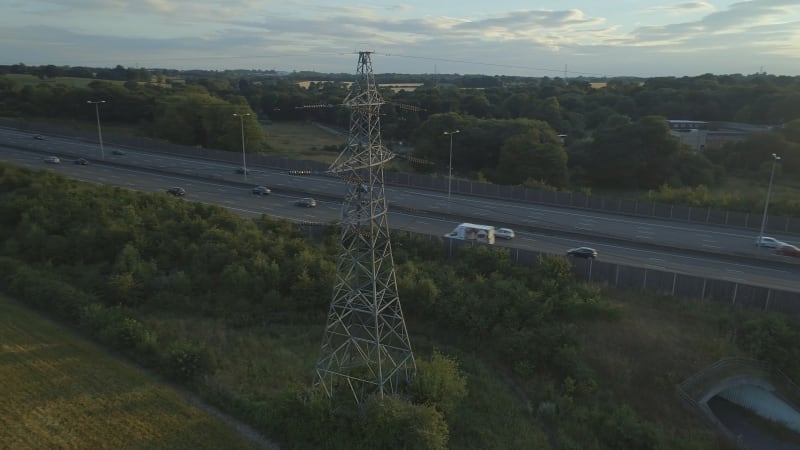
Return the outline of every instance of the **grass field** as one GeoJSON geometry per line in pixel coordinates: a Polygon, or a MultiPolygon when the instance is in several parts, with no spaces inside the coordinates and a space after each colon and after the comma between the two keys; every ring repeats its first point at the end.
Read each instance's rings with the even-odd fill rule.
{"type": "Polygon", "coordinates": [[[270,148],[268,154],[272,156],[280,156],[297,159],[311,160],[328,163],[333,162],[338,157],[338,152],[326,152],[319,150],[323,147],[331,145],[339,146],[347,141],[347,135],[337,135],[305,122],[275,122],[264,126],[267,136],[267,142],[270,148]]]}
{"type": "MultiPolygon", "coordinates": [[[[67,77],[58,77],[41,79],[35,75],[25,74],[7,74],[6,76],[16,82],[20,88],[30,85],[46,84],[55,85],[61,84],[71,87],[86,87],[93,81],[99,81],[89,78],[67,77]]],[[[117,84],[123,84],[123,81],[103,80],[98,80],[101,81],[117,84]]]]}
{"type": "MultiPolygon", "coordinates": [[[[332,145],[339,146],[347,142],[347,135],[337,135],[307,122],[273,122],[272,124],[264,126],[267,136],[267,142],[271,149],[266,153],[272,156],[279,156],[296,159],[311,160],[331,164],[339,156],[339,152],[324,151],[320,149],[326,146],[332,145]]],[[[385,170],[393,170],[410,172],[414,171],[405,160],[395,158],[386,165],[385,170]]]]}
{"type": "Polygon", "coordinates": [[[0,295],[0,448],[21,449],[89,448],[94,449],[243,449],[256,448],[224,423],[189,403],[175,391],[151,378],[139,370],[104,353],[94,345],[0,295]]]}

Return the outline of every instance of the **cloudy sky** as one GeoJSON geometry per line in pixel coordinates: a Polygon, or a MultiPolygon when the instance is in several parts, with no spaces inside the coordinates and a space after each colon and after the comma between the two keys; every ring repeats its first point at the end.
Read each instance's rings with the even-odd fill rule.
{"type": "Polygon", "coordinates": [[[708,0],[704,1],[628,0],[374,0],[367,2],[331,0],[3,0],[0,21],[0,64],[151,67],[186,69],[268,69],[355,73],[358,50],[372,50],[374,72],[489,74],[537,76],[595,76],[670,76],[766,72],[774,74],[800,75],[800,0],[708,0]]]}

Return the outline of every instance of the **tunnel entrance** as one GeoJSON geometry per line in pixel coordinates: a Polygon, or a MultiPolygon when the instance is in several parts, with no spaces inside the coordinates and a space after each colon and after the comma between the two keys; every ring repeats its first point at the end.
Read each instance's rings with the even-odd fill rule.
{"type": "Polygon", "coordinates": [[[765,450],[800,450],[800,389],[782,373],[759,361],[743,358],[727,358],[707,367],[677,386],[677,394],[710,424],[718,429],[742,449],[765,450]]]}

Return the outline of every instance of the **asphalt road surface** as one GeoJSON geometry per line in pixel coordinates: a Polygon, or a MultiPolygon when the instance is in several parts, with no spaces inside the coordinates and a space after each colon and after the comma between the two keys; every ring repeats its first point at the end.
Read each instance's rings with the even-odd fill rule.
{"type": "MultiPolygon", "coordinates": [[[[498,245],[562,254],[568,248],[585,245],[595,247],[603,260],[624,264],[747,283],[800,292],[800,265],[783,262],[785,258],[770,255],[767,250],[753,248],[750,234],[728,229],[609,216],[528,205],[504,204],[493,200],[453,196],[449,205],[445,194],[428,191],[412,191],[388,187],[387,196],[391,213],[389,223],[394,228],[442,236],[464,221],[515,227],[518,237],[510,241],[498,241],[498,245]],[[650,230],[654,242],[669,230],[677,234],[698,235],[697,239],[725,239],[741,242],[747,252],[766,257],[762,260],[716,254],[713,249],[687,252],[660,242],[656,245],[645,240],[628,240],[612,227],[615,222],[621,227],[650,230]],[[618,234],[610,238],[586,229],[579,235],[571,231],[565,235],[555,227],[551,230],[518,224],[527,220],[557,224],[566,221],[596,221],[618,234]],[[487,214],[486,219],[457,212],[466,207],[473,213],[487,214]],[[506,210],[506,220],[499,220],[503,213],[492,210],[506,210]]],[[[328,177],[295,176],[265,168],[253,168],[246,181],[243,175],[236,173],[237,165],[142,152],[124,148],[125,155],[113,155],[114,146],[106,146],[106,162],[99,160],[97,145],[49,137],[44,141],[34,140],[28,133],[25,143],[40,147],[30,152],[2,146],[4,136],[0,133],[0,159],[31,168],[54,170],[79,180],[151,192],[165,192],[169,187],[180,186],[187,190],[186,200],[218,204],[249,218],[265,214],[272,216],[311,222],[328,222],[339,219],[344,186],[339,179],[328,177]],[[317,197],[318,208],[303,208],[293,205],[297,199],[306,196],[317,197]],[[261,183],[274,191],[268,196],[251,195],[251,188],[261,183]],[[62,156],[62,164],[46,164],[43,158],[52,154],[62,156]],[[72,164],[79,155],[92,162],[87,166],[72,164]],[[68,153],[63,150],[65,145],[75,146],[68,153]]]]}

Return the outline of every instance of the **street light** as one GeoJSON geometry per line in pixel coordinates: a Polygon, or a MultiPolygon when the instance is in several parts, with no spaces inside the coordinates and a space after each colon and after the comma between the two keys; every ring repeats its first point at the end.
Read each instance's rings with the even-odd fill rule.
{"type": "Polygon", "coordinates": [[[98,134],[101,153],[101,159],[105,160],[102,136],[100,121],[99,112],[99,104],[105,103],[105,100],[93,101],[89,100],[86,104],[94,104],[96,112],[96,117],[98,130],[98,134]]]}
{"type": "Polygon", "coordinates": [[[238,118],[239,116],[240,120],[241,133],[242,149],[243,171],[245,180],[247,180],[247,172],[245,152],[245,139],[243,125],[243,120],[245,116],[250,116],[250,113],[246,113],[242,114],[234,113],[233,116],[238,118]]]}
{"type": "Polygon", "coordinates": [[[763,236],[767,217],[767,212],[770,198],[772,182],[773,182],[774,175],[776,163],[782,158],[774,153],[772,153],[773,161],[768,187],[764,210],[760,231],[759,238],[760,240],[763,236]]]}
{"type": "Polygon", "coordinates": [[[446,131],[442,134],[449,135],[450,139],[449,162],[448,187],[448,205],[449,207],[451,196],[452,171],[452,164],[453,142],[453,135],[460,133],[460,130],[456,130],[452,131],[446,131]]]}

